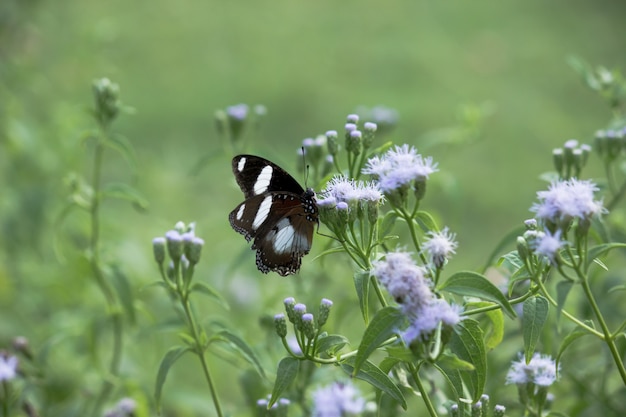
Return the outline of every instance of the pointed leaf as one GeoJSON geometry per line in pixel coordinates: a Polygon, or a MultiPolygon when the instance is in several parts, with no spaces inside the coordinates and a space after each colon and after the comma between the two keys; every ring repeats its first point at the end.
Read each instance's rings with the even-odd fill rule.
{"type": "Polygon", "coordinates": [[[458,356],[461,360],[471,363],[474,367],[474,371],[460,371],[461,376],[471,393],[473,401],[478,401],[483,392],[485,386],[487,367],[485,347],[483,341],[483,333],[476,321],[471,319],[462,320],[457,327],[457,331],[453,335],[450,341],[449,346],[452,352],[458,356]]]}
{"type": "Polygon", "coordinates": [[[160,413],[162,389],[166,379],[169,371],[174,363],[184,354],[191,350],[187,347],[173,347],[166,353],[161,362],[158,372],[155,385],[155,392],[154,394],[158,412],[160,413]]]}
{"type": "Polygon", "coordinates": [[[359,299],[359,303],[362,315],[366,323],[369,321],[369,295],[370,275],[370,271],[361,271],[354,274],[354,283],[357,294],[359,299]]]}
{"type": "Polygon", "coordinates": [[[355,366],[356,357],[350,357],[345,362],[341,363],[341,367],[345,372],[354,377],[367,382],[380,390],[399,402],[405,411],[407,408],[406,401],[401,391],[388,375],[382,371],[370,361],[366,361],[361,364],[358,370],[355,366]]]}
{"type": "Polygon", "coordinates": [[[568,295],[573,285],[573,283],[569,281],[559,281],[556,286],[557,296],[557,308],[556,315],[558,321],[562,310],[568,295]]]}
{"type": "Polygon", "coordinates": [[[377,312],[366,329],[355,357],[354,363],[355,373],[359,370],[361,366],[374,351],[384,342],[397,333],[404,323],[406,319],[404,314],[394,307],[385,307],[377,312]]]}
{"type": "Polygon", "coordinates": [[[596,246],[590,248],[587,254],[587,266],[597,258],[608,252],[613,249],[618,248],[626,248],[626,243],[615,242],[613,243],[609,243],[596,246]]]}
{"type": "Polygon", "coordinates": [[[448,369],[453,369],[461,371],[471,371],[475,370],[475,366],[468,362],[461,359],[456,355],[449,352],[445,352],[438,357],[436,363],[442,367],[448,369]]]}
{"type": "Polygon", "coordinates": [[[441,375],[445,378],[453,392],[454,397],[450,400],[457,401],[463,399],[463,383],[460,371],[455,368],[447,368],[436,363],[432,365],[441,373],[441,375]]]}
{"type": "MultiPolygon", "coordinates": [[[[556,364],[556,369],[559,370],[559,365],[560,359],[563,354],[568,347],[576,340],[584,336],[590,335],[592,334],[580,327],[576,327],[565,337],[561,343],[560,347],[555,360],[556,364]]],[[[589,321],[584,322],[591,327],[593,327],[593,322],[589,321]]]]}
{"type": "Polygon", "coordinates": [[[511,318],[515,318],[516,314],[509,302],[502,292],[490,281],[482,275],[472,271],[461,271],[448,278],[437,290],[453,293],[464,296],[476,297],[485,300],[494,302],[501,306],[504,312],[511,318]]]}
{"type": "Polygon", "coordinates": [[[190,291],[193,292],[197,292],[208,296],[216,300],[225,310],[230,310],[230,307],[227,301],[223,298],[221,294],[207,284],[197,281],[191,286],[190,291]]]}
{"type": "Polygon", "coordinates": [[[117,199],[126,200],[132,203],[137,206],[141,209],[147,209],[149,204],[147,200],[135,189],[129,185],[124,183],[110,183],[105,185],[102,189],[102,194],[103,196],[117,199]]]}
{"type": "Polygon", "coordinates": [[[268,408],[272,406],[279,398],[282,393],[291,385],[297,376],[299,367],[299,360],[292,357],[284,357],[279,363],[275,382],[269,403],[268,408]]]}
{"type": "Polygon", "coordinates": [[[132,289],[126,276],[117,265],[111,265],[112,277],[111,281],[116,292],[119,300],[125,312],[131,323],[135,323],[135,312],[132,289]]]}
{"type": "Polygon", "coordinates": [[[548,302],[543,296],[536,296],[528,299],[524,302],[523,309],[523,316],[522,321],[524,345],[525,357],[526,363],[529,363],[532,358],[538,340],[547,318],[549,307],[548,302]]]}
{"type": "Polygon", "coordinates": [[[419,227],[425,232],[434,231],[439,230],[434,219],[428,212],[424,211],[418,211],[416,215],[414,220],[419,227]]]}
{"type": "Polygon", "coordinates": [[[252,365],[254,366],[259,375],[265,378],[265,372],[257,356],[250,346],[241,338],[237,335],[228,330],[225,329],[220,331],[211,337],[211,340],[220,340],[226,342],[234,348],[234,352],[239,354],[242,358],[252,365]]]}
{"type": "Polygon", "coordinates": [[[327,353],[333,356],[345,346],[349,344],[349,342],[347,338],[341,335],[329,335],[319,338],[316,344],[317,352],[322,353],[327,353]]]}
{"type": "Polygon", "coordinates": [[[137,166],[135,154],[134,149],[132,145],[128,139],[124,136],[119,134],[115,134],[108,137],[108,140],[104,144],[108,147],[120,153],[127,162],[130,168],[135,171],[137,166]]]}

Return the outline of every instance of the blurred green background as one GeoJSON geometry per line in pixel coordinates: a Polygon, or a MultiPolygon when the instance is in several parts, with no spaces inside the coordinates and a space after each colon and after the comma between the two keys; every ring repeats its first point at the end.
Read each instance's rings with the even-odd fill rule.
{"type": "MultiPolygon", "coordinates": [[[[93,106],[90,85],[94,78],[107,77],[120,85],[122,101],[136,109],[135,114],[121,116],[114,129],[128,137],[137,151],[136,172],[114,153],[106,155],[103,181],[130,181],[150,202],[148,211],[137,211],[122,202],[107,202],[103,208],[103,246],[107,259],[115,259],[133,284],[139,325],[131,328],[125,362],[126,392],[142,392],[148,398],[161,355],[176,341],[175,332],[151,333],[172,315],[170,302],[158,290],[144,287],[158,278],[149,243],[179,221],[197,221],[197,234],[207,241],[198,277],[222,291],[233,307],[230,315],[214,304],[200,300],[200,312],[209,320],[222,320],[262,350],[267,338],[257,317],[281,311],[281,300],[291,294],[315,305],[324,296],[346,304],[337,308],[359,318],[350,273],[339,254],[317,262],[305,257],[301,277],[260,276],[244,240],[230,229],[226,215],[243,199],[231,175],[230,160],[214,129],[213,112],[239,102],[265,105],[269,110],[260,130],[247,132],[247,151],[272,159],[295,175],[296,153],[302,139],[342,127],[346,116],[360,106],[384,105],[398,110],[399,125],[387,139],[411,144],[440,163],[423,206],[457,234],[460,246],[448,270],[480,267],[500,237],[527,218],[536,192],[546,185],[538,176],[551,168],[551,150],[572,137],[590,144],[595,131],[606,126],[611,116],[604,102],[585,86],[566,61],[571,55],[608,68],[626,68],[626,4],[622,1],[385,1],[120,1],[86,1],[2,0],[0,7],[0,160],[2,167],[0,282],[0,349],[16,335],[26,335],[37,350],[51,345],[51,374],[60,392],[47,401],[58,404],[58,414],[78,412],[71,404],[76,395],[86,395],[97,374],[82,375],[89,362],[90,341],[76,342],[104,308],[80,253],[86,243],[87,215],[76,211],[57,228],[53,226],[69,194],[63,180],[71,171],[89,177],[90,149],[80,139],[83,131],[94,126],[86,111],[93,106]],[[475,133],[455,141],[467,109],[481,109],[487,117],[475,133]],[[189,174],[201,155],[215,156],[197,176],[189,174]],[[332,277],[315,267],[321,262],[332,272],[332,277]]],[[[195,362],[190,356],[168,381],[165,402],[185,416],[211,407],[202,382],[194,373],[195,362]]],[[[233,365],[214,365],[224,373],[221,391],[236,414],[243,413],[239,392],[233,365]]],[[[335,330],[357,338],[359,334],[344,317],[335,330]]],[[[599,160],[592,158],[588,176],[600,175],[599,160]]],[[[326,237],[315,236],[314,253],[327,244],[326,237]]],[[[271,370],[280,349],[264,355],[271,370]]],[[[502,360],[502,364],[513,358],[515,347],[502,360]]]]}

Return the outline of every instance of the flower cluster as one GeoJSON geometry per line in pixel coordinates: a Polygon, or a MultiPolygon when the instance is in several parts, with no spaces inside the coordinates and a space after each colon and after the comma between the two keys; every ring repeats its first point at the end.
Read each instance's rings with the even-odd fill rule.
{"type": "Polygon", "coordinates": [[[16,356],[9,355],[4,353],[0,353],[0,382],[4,381],[8,381],[14,379],[17,373],[18,359],[16,356]]]}
{"type": "Polygon", "coordinates": [[[607,162],[612,162],[620,156],[626,147],[626,127],[621,129],[598,130],[595,135],[595,148],[599,155],[607,162]]]}
{"type": "Polygon", "coordinates": [[[429,175],[437,171],[437,163],[433,162],[431,157],[424,157],[413,147],[406,144],[402,146],[396,146],[381,156],[375,156],[369,159],[365,167],[363,168],[362,173],[371,175],[379,182],[379,186],[382,191],[390,200],[393,204],[398,206],[405,202],[409,191],[412,190],[418,200],[422,200],[425,190],[425,183],[429,175]]]}
{"type": "Polygon", "coordinates": [[[359,391],[350,383],[345,383],[337,382],[330,385],[317,389],[313,394],[313,408],[312,417],[345,417],[355,415],[360,415],[365,409],[365,401],[360,395],[359,391]]]}
{"type": "Polygon", "coordinates": [[[274,324],[277,335],[281,338],[286,349],[294,356],[305,356],[315,354],[315,342],[319,333],[328,320],[333,302],[325,298],[321,300],[318,311],[317,318],[311,313],[307,312],[307,306],[301,303],[297,303],[293,297],[289,297],[284,300],[286,315],[280,312],[274,316],[274,324]],[[287,319],[292,323],[295,335],[296,345],[291,346],[287,338],[287,319]]]}
{"type": "Polygon", "coordinates": [[[367,220],[371,223],[377,222],[378,214],[378,210],[384,199],[382,194],[376,182],[365,182],[352,180],[343,175],[333,177],[326,187],[320,194],[320,198],[318,204],[322,221],[330,227],[336,234],[340,235],[336,229],[343,229],[349,223],[353,222],[358,219],[362,221],[367,220]]]}
{"type": "Polygon", "coordinates": [[[588,221],[593,217],[605,212],[602,201],[594,200],[594,193],[600,189],[591,181],[572,178],[572,179],[556,181],[552,183],[547,191],[539,191],[537,195],[540,202],[535,204],[531,207],[531,211],[535,212],[538,218],[543,220],[549,224],[562,226],[561,228],[566,229],[574,219],[584,220],[588,221]]]}
{"type": "Polygon", "coordinates": [[[422,247],[424,251],[428,254],[431,263],[435,268],[440,269],[444,266],[446,261],[454,254],[458,244],[455,240],[456,234],[450,233],[448,227],[439,232],[434,232],[432,231],[427,233],[427,238],[422,247]]]}
{"type": "Polygon", "coordinates": [[[403,312],[409,319],[410,323],[408,327],[401,335],[409,346],[414,340],[425,341],[440,324],[451,328],[461,321],[461,307],[449,304],[445,299],[436,297],[431,290],[430,281],[425,276],[425,270],[414,263],[409,254],[404,252],[394,252],[386,254],[385,260],[375,261],[372,273],[377,278],[390,294],[400,305],[403,312]]]}
{"type": "Polygon", "coordinates": [[[513,361],[506,377],[506,383],[519,385],[528,384],[533,384],[542,387],[547,387],[553,384],[557,379],[558,370],[554,360],[548,355],[543,355],[536,352],[529,363],[527,365],[521,353],[517,361],[513,361]]]}
{"type": "Polygon", "coordinates": [[[165,233],[165,237],[157,237],[152,240],[155,260],[162,270],[165,259],[166,249],[170,259],[167,269],[167,276],[169,283],[179,285],[178,277],[182,276],[185,285],[189,285],[195,265],[199,262],[204,241],[195,235],[195,223],[191,223],[187,226],[182,222],[178,222],[173,229],[165,233]],[[178,273],[182,271],[182,275],[178,273]]]}

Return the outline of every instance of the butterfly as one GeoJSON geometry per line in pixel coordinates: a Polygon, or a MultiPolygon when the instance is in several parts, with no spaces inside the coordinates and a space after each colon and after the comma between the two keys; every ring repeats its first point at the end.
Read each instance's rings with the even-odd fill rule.
{"type": "Polygon", "coordinates": [[[263,274],[272,271],[284,276],[296,273],[300,270],[302,257],[310,252],[314,230],[318,223],[318,209],[313,188],[303,189],[295,179],[279,166],[261,157],[250,155],[238,155],[232,159],[232,169],[236,180],[246,199],[229,214],[229,220],[233,229],[244,236],[248,242],[254,240],[251,249],[256,251],[256,266],[263,274]]]}

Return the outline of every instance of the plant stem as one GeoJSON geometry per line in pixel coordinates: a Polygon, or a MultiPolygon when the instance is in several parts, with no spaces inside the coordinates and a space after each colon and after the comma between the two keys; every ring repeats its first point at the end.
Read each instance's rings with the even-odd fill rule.
{"type": "Polygon", "coordinates": [[[413,364],[408,364],[409,369],[412,375],[418,389],[421,395],[427,409],[431,417],[437,417],[438,415],[420,379],[419,374],[419,370],[421,363],[416,366],[413,364]]]}
{"type": "Polygon", "coordinates": [[[600,310],[588,284],[586,277],[581,282],[583,290],[598,321],[604,335],[604,340],[609,348],[624,384],[626,385],[626,369],[616,346],[615,342],[600,310]]]}
{"type": "MultiPolygon", "coordinates": [[[[100,227],[100,208],[101,198],[100,189],[102,164],[104,149],[102,142],[103,138],[98,138],[95,146],[92,176],[92,198],[90,210],[91,228],[91,232],[89,248],[90,254],[90,262],[94,277],[105,299],[109,311],[111,315],[113,330],[113,351],[108,369],[109,375],[105,379],[99,394],[94,405],[92,415],[98,415],[100,409],[111,393],[113,386],[113,379],[118,375],[121,362],[122,352],[122,346],[123,326],[121,314],[117,304],[114,292],[110,285],[107,281],[102,270],[101,265],[99,249],[100,227]]],[[[101,125],[102,136],[106,137],[106,127],[101,125]]]]}
{"type": "Polygon", "coordinates": [[[202,366],[204,374],[209,386],[210,391],[214,404],[216,412],[218,417],[222,417],[223,415],[218,395],[205,358],[203,345],[198,332],[196,323],[190,307],[190,303],[188,299],[188,293],[184,294],[180,293],[179,292],[183,306],[189,325],[193,337],[196,343],[196,352],[202,366]]]}

